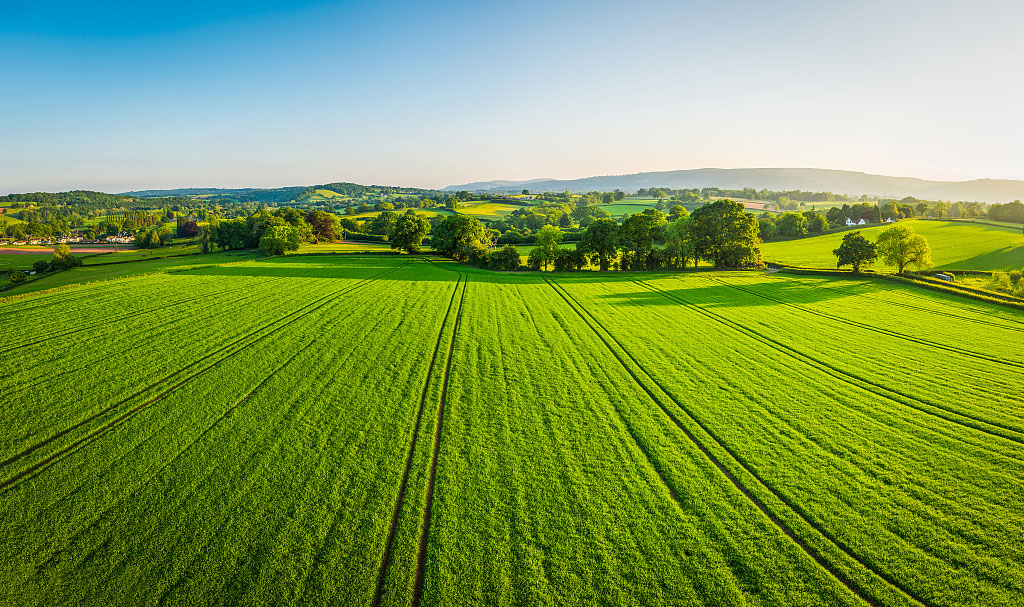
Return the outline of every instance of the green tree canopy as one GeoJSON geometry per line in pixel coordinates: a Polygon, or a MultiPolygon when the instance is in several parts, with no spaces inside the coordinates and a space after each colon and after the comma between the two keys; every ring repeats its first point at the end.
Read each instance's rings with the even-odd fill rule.
{"type": "Polygon", "coordinates": [[[558,244],[561,242],[563,236],[561,230],[553,226],[544,226],[537,235],[536,244],[534,251],[538,251],[539,259],[544,270],[547,270],[550,263],[554,262],[558,254],[559,248],[558,244]]]}
{"type": "Polygon", "coordinates": [[[806,217],[799,213],[791,212],[784,212],[775,221],[775,226],[777,234],[784,237],[792,237],[807,235],[807,221],[806,217]]]}
{"type": "Polygon", "coordinates": [[[698,207],[690,217],[689,229],[693,243],[695,256],[713,262],[716,268],[756,265],[762,263],[757,220],[752,214],[746,212],[743,203],[723,199],[698,207]]]}
{"type": "Polygon", "coordinates": [[[611,218],[601,218],[593,221],[586,229],[578,246],[586,254],[591,254],[597,256],[600,270],[605,272],[609,269],[611,261],[615,258],[619,247],[619,225],[611,218]]]}
{"type": "Polygon", "coordinates": [[[410,211],[399,217],[396,221],[391,238],[391,248],[403,250],[409,253],[418,253],[423,239],[426,235],[430,226],[428,221],[418,216],[414,212],[410,211]]]}
{"type": "Polygon", "coordinates": [[[924,237],[915,233],[913,227],[905,224],[896,224],[887,228],[880,233],[876,242],[877,251],[886,264],[898,267],[898,273],[902,274],[907,266],[913,266],[919,269],[927,268],[932,264],[930,247],[924,237]]]}
{"type": "Polygon", "coordinates": [[[447,217],[439,223],[433,231],[432,242],[433,248],[443,255],[462,261],[468,261],[472,255],[481,255],[486,249],[487,236],[484,225],[475,218],[459,214],[455,214],[447,217]]]}
{"type": "Polygon", "coordinates": [[[299,247],[299,235],[297,230],[294,226],[288,225],[273,225],[266,230],[260,240],[259,247],[263,252],[269,255],[282,255],[289,250],[297,250],[299,247]]]}
{"type": "Polygon", "coordinates": [[[862,265],[871,265],[877,258],[876,245],[867,240],[859,231],[845,233],[841,245],[832,252],[837,256],[837,268],[847,265],[852,265],[854,273],[859,273],[862,265]]]}

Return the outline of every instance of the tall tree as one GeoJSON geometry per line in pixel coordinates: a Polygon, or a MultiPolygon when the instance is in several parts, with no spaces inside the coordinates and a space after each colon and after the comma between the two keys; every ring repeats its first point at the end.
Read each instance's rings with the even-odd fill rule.
{"type": "Polygon", "coordinates": [[[931,249],[924,237],[915,233],[913,227],[905,224],[897,224],[883,230],[879,235],[876,242],[877,251],[886,264],[898,267],[898,273],[902,274],[907,266],[913,266],[919,269],[931,266],[931,249]]]}
{"type": "Polygon", "coordinates": [[[619,225],[611,218],[601,218],[593,221],[585,230],[578,246],[584,253],[598,256],[600,271],[608,271],[611,262],[617,254],[619,245],[619,225]]]}
{"type": "Polygon", "coordinates": [[[547,270],[550,263],[554,262],[558,254],[559,249],[558,245],[562,239],[562,234],[561,230],[553,226],[545,226],[537,233],[535,252],[536,250],[544,270],[547,270]]]}
{"type": "Polygon", "coordinates": [[[743,203],[723,199],[698,207],[690,217],[689,229],[693,243],[695,256],[712,262],[718,268],[757,265],[761,263],[761,252],[758,231],[759,227],[756,218],[751,214],[746,212],[743,203]]]}
{"type": "Polygon", "coordinates": [[[666,263],[667,267],[685,269],[688,261],[694,259],[694,249],[689,227],[690,219],[686,215],[668,224],[665,229],[665,243],[666,263]]]}
{"type": "Polygon", "coordinates": [[[433,231],[432,242],[433,248],[443,255],[462,261],[468,261],[471,256],[482,255],[486,250],[487,235],[483,224],[475,218],[459,214],[455,214],[447,217],[439,223],[433,231]]]}
{"type": "Polygon", "coordinates": [[[837,256],[837,268],[847,265],[852,265],[854,273],[859,273],[862,265],[869,265],[874,262],[877,257],[876,246],[861,235],[860,231],[845,233],[841,245],[832,252],[837,256]]]}
{"type": "Polygon", "coordinates": [[[338,217],[330,213],[321,210],[317,210],[310,213],[307,218],[312,234],[317,240],[324,241],[335,241],[339,239],[342,232],[340,226],[338,217]]]}
{"type": "Polygon", "coordinates": [[[403,250],[409,253],[418,253],[423,239],[426,235],[430,226],[428,221],[418,216],[411,210],[397,218],[390,242],[391,248],[403,250]]]}
{"type": "Polygon", "coordinates": [[[627,216],[623,221],[619,231],[620,244],[623,250],[623,269],[635,269],[644,266],[656,240],[660,239],[665,220],[664,215],[656,209],[648,209],[642,212],[627,216]]]}

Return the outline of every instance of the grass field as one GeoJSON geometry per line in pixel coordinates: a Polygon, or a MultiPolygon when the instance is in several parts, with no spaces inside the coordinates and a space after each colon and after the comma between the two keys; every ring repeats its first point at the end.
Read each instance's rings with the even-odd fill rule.
{"type": "Polygon", "coordinates": [[[316,243],[318,244],[305,243],[301,244],[299,250],[286,254],[320,254],[343,253],[347,254],[365,252],[388,252],[392,251],[390,243],[366,242],[344,241],[335,243],[316,243]]]}
{"type": "MultiPolygon", "coordinates": [[[[88,265],[47,275],[35,277],[24,283],[0,292],[0,297],[89,283],[131,276],[156,273],[171,272],[193,267],[239,261],[263,256],[258,251],[230,251],[203,255],[190,255],[142,260],[135,260],[131,263],[124,263],[97,265],[88,265]]],[[[109,255],[95,256],[94,261],[111,256],[109,255]]]]}
{"type": "MultiPolygon", "coordinates": [[[[430,217],[438,215],[447,215],[454,214],[454,211],[442,208],[433,208],[429,209],[412,209],[418,216],[425,217],[430,217]]],[[[383,211],[370,211],[363,213],[358,213],[351,215],[344,215],[344,217],[348,217],[353,219],[362,220],[373,218],[380,214],[383,211]]],[[[401,215],[409,209],[397,209],[393,211],[401,215]]]]}
{"type": "MultiPolygon", "coordinates": [[[[1021,269],[1024,265],[1024,233],[1018,228],[953,221],[916,221],[905,222],[927,239],[933,252],[933,261],[937,269],[990,270],[1021,269]]],[[[812,267],[835,267],[836,259],[832,252],[841,242],[844,233],[835,233],[787,241],[767,242],[762,245],[764,260],[793,265],[812,267]]],[[[873,241],[884,227],[878,226],[862,230],[864,236],[873,241]]],[[[887,270],[894,269],[879,263],[875,267],[887,270]]]]}
{"type": "Polygon", "coordinates": [[[364,605],[543,604],[1017,605],[1024,592],[1024,411],[1021,407],[1024,313],[889,283],[737,273],[496,274],[446,262],[400,256],[324,255],[250,259],[220,254],[162,271],[0,300],[7,373],[1,384],[0,429],[0,603],[24,605],[360,604],[364,605]]]}
{"type": "Polygon", "coordinates": [[[482,202],[476,203],[464,203],[458,210],[459,213],[480,219],[493,220],[498,220],[518,209],[528,208],[521,205],[517,205],[502,203],[482,202]]]}

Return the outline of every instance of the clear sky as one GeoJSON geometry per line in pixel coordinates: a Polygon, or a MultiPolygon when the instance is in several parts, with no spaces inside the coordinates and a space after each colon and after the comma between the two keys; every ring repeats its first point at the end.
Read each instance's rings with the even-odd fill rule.
{"type": "Polygon", "coordinates": [[[147,188],[305,185],[335,181],[437,187],[474,180],[557,178],[705,167],[821,167],[940,179],[1024,178],[1024,46],[1019,39],[1024,3],[1017,1],[646,2],[530,2],[276,2],[272,0],[145,2],[61,2],[0,0],[0,193],[81,188],[113,191],[147,188]]]}

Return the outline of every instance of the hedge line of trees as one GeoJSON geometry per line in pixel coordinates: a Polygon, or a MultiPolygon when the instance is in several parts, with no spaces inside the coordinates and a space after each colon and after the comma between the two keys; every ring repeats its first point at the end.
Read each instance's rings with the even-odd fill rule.
{"type": "MultiPolygon", "coordinates": [[[[690,215],[681,207],[668,217],[654,208],[625,217],[621,224],[610,218],[593,220],[582,233],[579,242],[572,249],[559,247],[564,233],[556,226],[544,226],[537,234],[535,247],[530,254],[527,266],[534,269],[578,270],[593,264],[603,271],[672,268],[684,268],[699,261],[706,261],[718,268],[758,266],[762,264],[757,219],[746,211],[743,204],[726,200],[721,200],[701,206],[690,215]],[[656,248],[655,243],[664,243],[664,248],[656,248]]],[[[512,245],[496,250],[491,249],[493,240],[484,224],[470,216],[453,215],[443,219],[433,231],[432,245],[439,253],[457,260],[499,270],[516,270],[521,266],[518,250],[512,245]]]]}

